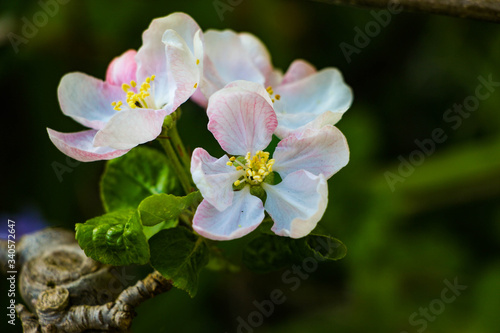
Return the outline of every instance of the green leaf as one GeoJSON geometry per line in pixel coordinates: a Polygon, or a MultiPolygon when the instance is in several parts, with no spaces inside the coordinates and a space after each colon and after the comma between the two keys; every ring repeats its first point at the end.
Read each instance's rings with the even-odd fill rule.
{"type": "Polygon", "coordinates": [[[344,258],[347,253],[347,248],[341,241],[331,236],[323,235],[311,234],[306,237],[300,239],[293,243],[292,251],[296,258],[303,259],[309,257],[313,257],[320,261],[326,261],[324,260],[335,261],[344,258]]]}
{"type": "Polygon", "coordinates": [[[80,246],[88,257],[103,263],[113,265],[146,264],[149,260],[149,247],[140,222],[137,210],[131,209],[112,212],[89,220],[85,224],[76,223],[76,238],[80,246]]]}
{"type": "Polygon", "coordinates": [[[249,242],[243,253],[243,263],[250,269],[257,272],[263,273],[276,270],[311,257],[320,262],[328,260],[331,261],[342,259],[346,254],[347,250],[346,246],[339,240],[328,235],[311,234],[305,237],[299,239],[295,239],[273,235],[264,234],[249,242]]]}
{"type": "Polygon", "coordinates": [[[101,180],[100,187],[101,196],[105,211],[109,212],[121,209],[130,208],[136,208],[143,199],[151,195],[161,193],[177,193],[180,187],[179,182],[175,174],[170,167],[166,156],[160,152],[154,149],[142,146],[135,148],[121,157],[109,161],[107,165],[101,180]]]}
{"type": "Polygon", "coordinates": [[[263,234],[249,242],[243,251],[243,263],[250,269],[259,273],[263,273],[279,269],[288,265],[292,262],[293,255],[290,246],[290,238],[282,237],[274,235],[263,234]]]}
{"type": "Polygon", "coordinates": [[[179,227],[173,229],[162,230],[150,239],[149,243],[151,250],[151,265],[165,277],[173,281],[173,285],[180,289],[185,290],[193,298],[197,293],[199,272],[208,262],[209,256],[208,249],[203,239],[185,228],[179,227]]]}
{"type": "Polygon", "coordinates": [[[143,231],[145,235],[147,240],[148,240],[157,233],[161,230],[166,229],[173,228],[177,226],[178,222],[178,220],[174,220],[176,221],[165,221],[161,223],[157,224],[153,226],[144,226],[143,224],[143,231]]]}
{"type": "Polygon", "coordinates": [[[200,202],[202,198],[200,192],[198,191],[183,197],[179,197],[171,194],[156,194],[148,197],[141,202],[138,208],[140,213],[141,221],[144,226],[152,226],[166,221],[171,227],[175,227],[178,221],[178,217],[188,208],[200,202]]]}

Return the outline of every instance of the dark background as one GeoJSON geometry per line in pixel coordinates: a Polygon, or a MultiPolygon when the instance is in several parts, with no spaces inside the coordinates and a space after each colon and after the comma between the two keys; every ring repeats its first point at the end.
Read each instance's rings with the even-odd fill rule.
{"type": "MultiPolygon", "coordinates": [[[[431,15],[404,13],[390,16],[392,21],[347,61],[339,45],[344,42],[354,46],[355,28],[364,29],[374,18],[369,10],[341,7],[306,1],[245,0],[219,17],[212,1],[68,1],[16,51],[6,35],[11,32],[21,37],[25,17],[29,22],[43,7],[36,1],[11,0],[0,3],[0,61],[2,108],[0,234],[6,234],[8,218],[16,220],[19,233],[46,225],[74,228],[75,224],[103,213],[98,193],[98,182],[105,162],[76,164],[57,150],[48,139],[46,126],[65,133],[80,130],[82,126],[61,114],[55,89],[64,73],[78,70],[103,79],[109,60],[128,49],[140,47],[142,33],[153,19],[179,10],[190,14],[204,30],[229,28],[254,33],[268,46],[275,66],[284,69],[296,58],[305,58],[319,68],[338,67],[354,92],[354,103],[338,125],[347,137],[351,150],[351,163],[330,180],[330,204],[323,222],[334,236],[344,241],[348,248],[348,257],[338,262],[321,264],[294,292],[282,276],[287,270],[261,275],[243,270],[237,274],[216,273],[206,270],[202,273],[199,293],[193,300],[182,291],[174,290],[142,305],[133,326],[134,332],[237,332],[237,317],[246,319],[256,308],[253,302],[266,300],[274,289],[283,290],[286,299],[254,332],[498,332],[500,324],[500,204],[500,91],[499,87],[454,129],[443,117],[448,109],[474,95],[480,76],[500,81],[500,25],[431,15]],[[447,139],[435,145],[435,150],[391,189],[384,176],[387,171],[398,175],[399,157],[406,160],[419,149],[414,140],[430,139],[435,128],[442,128],[447,139]],[[440,301],[446,278],[451,283],[455,278],[468,288],[448,304],[440,301]],[[59,178],[53,168],[67,165],[59,178]],[[418,312],[432,306],[427,319],[418,312]]],[[[216,156],[220,155],[216,142],[207,130],[205,112],[193,103],[187,102],[180,123],[181,135],[191,149],[202,145],[216,156]]],[[[2,313],[0,327],[10,329],[2,313]]],[[[2,300],[6,300],[4,281],[2,277],[2,300]]]]}

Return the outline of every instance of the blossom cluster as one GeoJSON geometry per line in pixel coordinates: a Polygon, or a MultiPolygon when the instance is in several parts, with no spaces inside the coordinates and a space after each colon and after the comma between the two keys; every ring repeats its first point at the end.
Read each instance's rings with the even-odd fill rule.
{"type": "Polygon", "coordinates": [[[194,231],[208,239],[227,240],[244,236],[256,228],[263,221],[266,211],[274,222],[272,231],[278,235],[299,238],[310,233],[324,214],[328,200],[327,180],[349,162],[349,150],[344,135],[334,126],[351,105],[352,93],[337,69],[327,68],[319,71],[305,60],[295,60],[284,74],[272,66],[270,54],[262,42],[252,34],[213,30],[203,31],[188,14],[176,13],[154,20],[143,34],[143,45],[137,50],[130,50],[115,58],[108,67],[105,81],[80,73],[70,73],[63,77],[58,89],[59,102],[63,113],[90,129],[75,133],[61,133],[48,128],[49,137],[58,149],[67,155],[80,161],[108,160],[121,156],[137,145],[156,139],[162,131],[165,117],[173,113],[189,98],[205,109],[209,119],[208,128],[227,154],[217,159],[202,148],[196,148],[192,154],[190,168],[192,179],[204,198],[197,209],[192,222],[194,231]],[[274,136],[281,139],[272,156],[266,150],[274,136]]]}

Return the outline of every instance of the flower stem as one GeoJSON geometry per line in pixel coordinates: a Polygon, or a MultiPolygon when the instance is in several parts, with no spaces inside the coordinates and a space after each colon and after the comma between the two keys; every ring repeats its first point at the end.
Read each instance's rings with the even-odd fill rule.
{"type": "Polygon", "coordinates": [[[158,138],[158,140],[164,149],[168,158],[172,165],[177,175],[186,194],[191,193],[193,188],[191,182],[189,174],[186,170],[181,163],[177,154],[173,147],[171,141],[170,132],[167,128],[163,128],[162,132],[158,138]]]}
{"type": "Polygon", "coordinates": [[[177,151],[181,161],[189,173],[190,171],[190,157],[179,135],[176,124],[174,122],[174,125],[170,130],[169,132],[172,143],[174,147],[177,151]]]}

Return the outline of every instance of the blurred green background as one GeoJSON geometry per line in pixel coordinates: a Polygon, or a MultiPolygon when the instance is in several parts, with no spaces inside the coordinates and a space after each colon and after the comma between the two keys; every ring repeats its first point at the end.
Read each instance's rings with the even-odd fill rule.
{"type": "MultiPolygon", "coordinates": [[[[182,291],[174,290],[139,306],[133,332],[238,332],[238,316],[246,320],[256,308],[253,302],[266,300],[274,289],[282,290],[286,298],[260,326],[239,331],[270,332],[500,332],[500,91],[499,87],[454,129],[443,117],[448,109],[474,95],[480,76],[500,82],[500,25],[422,14],[403,13],[391,16],[391,22],[347,61],[339,45],[344,42],[354,46],[355,26],[362,30],[374,19],[369,10],[335,6],[302,0],[245,0],[219,17],[212,1],[68,1],[16,51],[6,35],[11,31],[22,37],[23,16],[33,23],[33,16],[43,8],[36,1],[4,0],[0,5],[0,55],[1,91],[4,95],[2,111],[2,189],[0,198],[3,234],[9,217],[28,230],[34,215],[52,225],[73,229],[75,224],[103,213],[98,193],[98,183],[104,162],[75,164],[56,149],[47,137],[46,126],[67,133],[84,128],[61,113],[56,96],[57,84],[65,73],[78,70],[103,79],[109,60],[126,50],[141,46],[141,35],[152,19],[182,10],[194,17],[203,29],[231,29],[250,32],[262,39],[272,54],[274,65],[285,70],[295,58],[305,58],[319,68],[338,67],[354,92],[354,103],[338,125],[347,137],[351,150],[351,162],[330,180],[330,203],[323,222],[334,236],[344,241],[348,248],[348,256],[339,262],[322,264],[293,290],[281,275],[288,270],[261,275],[244,270],[235,274],[203,271],[199,294],[192,300],[182,291]],[[387,171],[398,175],[399,156],[407,160],[417,148],[415,140],[428,139],[435,128],[442,128],[447,137],[404,181],[396,183],[392,191],[384,176],[387,171]],[[459,284],[467,286],[455,300],[448,303],[440,302],[446,279],[452,283],[456,277],[459,284]],[[68,167],[59,179],[53,168],[54,163],[68,167]],[[428,317],[419,312],[431,307],[428,317]]],[[[221,152],[206,126],[204,111],[193,103],[187,102],[180,123],[181,134],[191,149],[203,145],[217,157],[221,152]]],[[[0,330],[19,331],[19,322],[13,330],[2,314],[0,330]]],[[[4,282],[2,277],[2,299],[6,300],[4,282]]]]}

